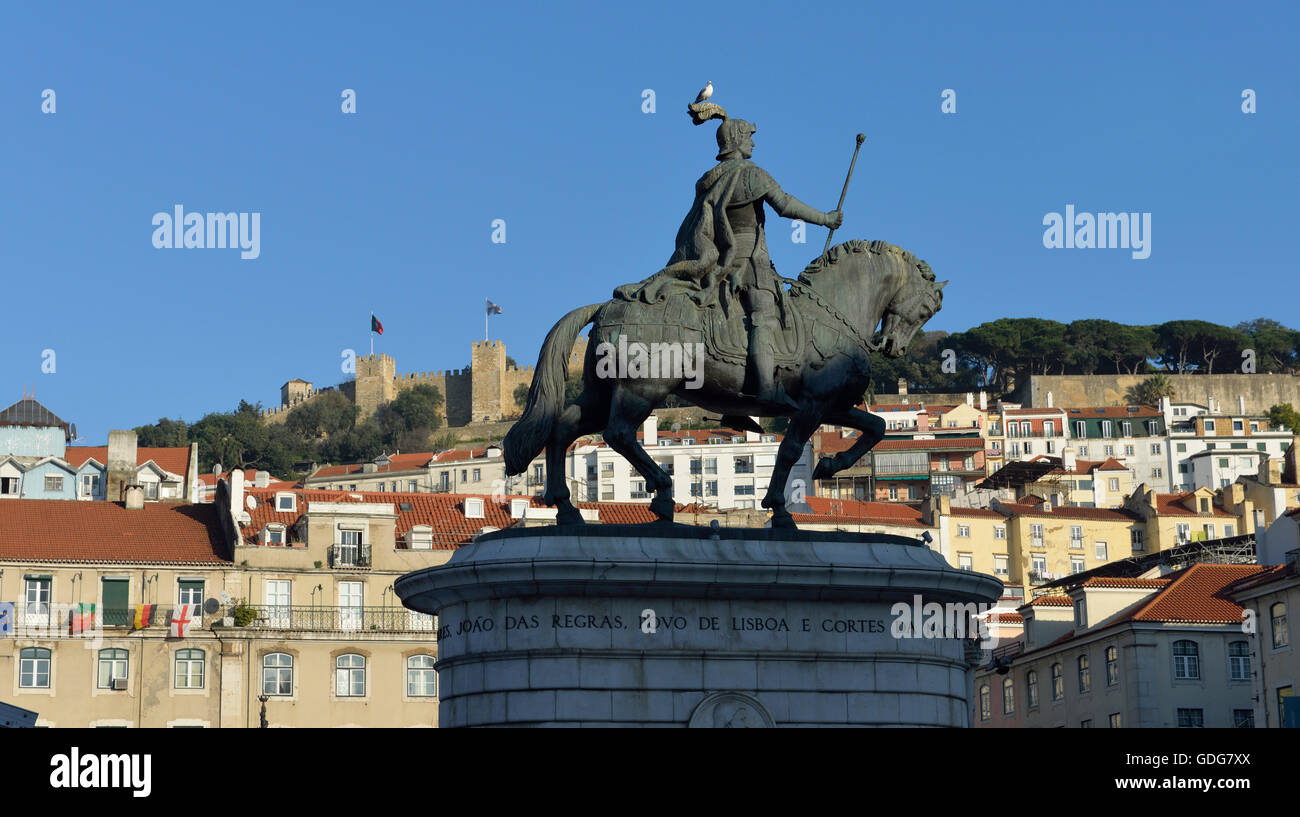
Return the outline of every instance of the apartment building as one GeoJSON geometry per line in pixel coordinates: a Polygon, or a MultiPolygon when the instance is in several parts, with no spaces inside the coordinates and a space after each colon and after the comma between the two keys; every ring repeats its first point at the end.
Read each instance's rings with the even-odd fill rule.
{"type": "Polygon", "coordinates": [[[438,452],[381,454],[369,463],[319,466],[303,480],[303,486],[310,489],[384,492],[505,493],[505,467],[501,448],[490,446],[483,449],[454,449],[438,452]]]}
{"type": "Polygon", "coordinates": [[[1117,459],[1130,469],[1130,483],[1151,485],[1161,492],[1170,492],[1169,460],[1166,421],[1161,410],[1154,407],[1132,406],[1066,408],[1070,443],[1077,458],[1098,460],[1117,459]]]}
{"type": "MultiPolygon", "coordinates": [[[[1295,695],[1300,686],[1300,646],[1295,643],[1295,629],[1291,624],[1290,617],[1300,606],[1300,550],[1292,549],[1285,556],[1285,561],[1239,581],[1227,588],[1227,597],[1250,613],[1255,629],[1255,654],[1257,671],[1253,673],[1254,689],[1254,723],[1259,726],[1300,728],[1300,696],[1295,695]]],[[[1293,512],[1285,519],[1292,527],[1300,523],[1300,513],[1293,512]]]]}
{"type": "Polygon", "coordinates": [[[1273,427],[1266,417],[1247,415],[1244,409],[1244,397],[1238,397],[1237,413],[1225,412],[1214,398],[1210,398],[1207,405],[1171,402],[1168,398],[1162,399],[1161,406],[1168,428],[1169,469],[1172,486],[1177,490],[1188,491],[1198,487],[1218,489],[1261,466],[1261,455],[1281,459],[1292,445],[1295,436],[1291,430],[1273,427]],[[1206,452],[1212,452],[1212,456],[1192,459],[1206,452]]]}

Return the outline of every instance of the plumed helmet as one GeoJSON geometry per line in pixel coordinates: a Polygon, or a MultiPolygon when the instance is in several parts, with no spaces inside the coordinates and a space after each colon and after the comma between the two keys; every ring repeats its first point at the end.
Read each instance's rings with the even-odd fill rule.
{"type": "Polygon", "coordinates": [[[719,148],[719,152],[716,158],[720,160],[731,158],[745,139],[756,132],[756,126],[746,120],[727,118],[717,129],[716,137],[719,148]]]}

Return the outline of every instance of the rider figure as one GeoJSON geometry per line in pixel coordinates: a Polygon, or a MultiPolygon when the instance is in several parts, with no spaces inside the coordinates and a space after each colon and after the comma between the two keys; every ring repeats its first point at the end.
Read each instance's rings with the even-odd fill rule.
{"type": "Polygon", "coordinates": [[[768,255],[764,232],[765,202],[781,216],[837,229],[843,221],[840,211],[822,212],[809,206],[783,191],[770,175],[749,161],[754,147],[752,136],[757,127],[740,119],[726,119],[717,130],[718,160],[723,165],[738,164],[744,177],[744,183],[735,185],[733,195],[724,203],[726,219],[734,239],[731,263],[724,273],[730,291],[739,293],[741,304],[749,319],[749,362],[760,401],[791,407],[796,406],[775,381],[775,339],[780,327],[777,304],[783,300],[783,287],[768,255]]]}

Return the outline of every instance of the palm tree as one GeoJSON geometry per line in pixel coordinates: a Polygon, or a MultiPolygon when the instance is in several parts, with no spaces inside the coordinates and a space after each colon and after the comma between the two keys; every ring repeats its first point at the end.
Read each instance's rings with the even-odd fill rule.
{"type": "Polygon", "coordinates": [[[1163,374],[1156,374],[1136,385],[1129,388],[1125,396],[1130,405],[1158,406],[1161,398],[1167,397],[1172,399],[1175,395],[1175,389],[1169,377],[1163,374]]]}

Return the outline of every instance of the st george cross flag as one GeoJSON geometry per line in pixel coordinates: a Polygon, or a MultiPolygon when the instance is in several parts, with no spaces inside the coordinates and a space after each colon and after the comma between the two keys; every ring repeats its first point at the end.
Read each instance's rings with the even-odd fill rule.
{"type": "Polygon", "coordinates": [[[486,315],[502,314],[502,308],[490,300],[485,299],[486,301],[486,315]]]}
{"type": "Polygon", "coordinates": [[[154,623],[157,605],[136,605],[133,620],[133,629],[142,629],[150,626],[154,623]]]}
{"type": "Polygon", "coordinates": [[[181,604],[174,608],[171,619],[170,638],[183,638],[187,636],[192,626],[197,625],[201,626],[201,622],[198,618],[198,605],[190,604],[181,604]]]}
{"type": "Polygon", "coordinates": [[[95,629],[96,603],[78,603],[71,613],[71,634],[74,635],[95,629]]]}
{"type": "Polygon", "coordinates": [[[0,602],[0,638],[10,637],[13,633],[14,621],[14,603],[10,602],[0,602]]]}

